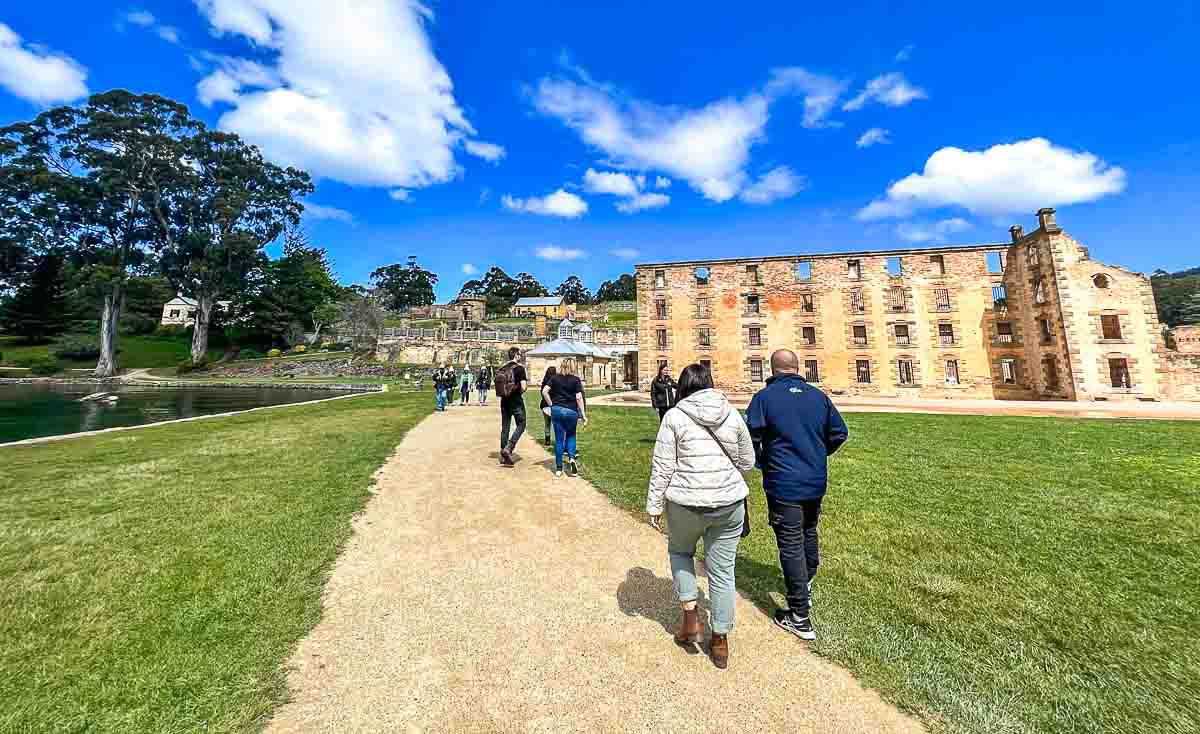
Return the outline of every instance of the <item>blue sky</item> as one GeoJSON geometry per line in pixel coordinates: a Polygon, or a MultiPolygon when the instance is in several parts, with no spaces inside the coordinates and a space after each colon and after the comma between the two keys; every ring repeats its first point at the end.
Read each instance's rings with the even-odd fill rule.
{"type": "Polygon", "coordinates": [[[1059,223],[1105,261],[1142,271],[1200,266],[1200,95],[1196,94],[1200,24],[1194,3],[1007,3],[1001,12],[989,5],[880,2],[806,9],[798,3],[432,2],[423,6],[399,0],[213,0],[113,3],[68,1],[54,3],[6,2],[0,15],[0,122],[25,119],[47,106],[117,87],[174,96],[211,124],[239,132],[277,161],[302,165],[319,180],[305,223],[313,241],[330,249],[343,281],[363,281],[372,268],[414,255],[441,275],[438,298],[452,298],[463,281],[492,264],[533,274],[551,288],[575,272],[591,287],[647,261],[1004,241],[1013,222],[1031,229],[1038,206],[1057,206],[1059,223]]]}

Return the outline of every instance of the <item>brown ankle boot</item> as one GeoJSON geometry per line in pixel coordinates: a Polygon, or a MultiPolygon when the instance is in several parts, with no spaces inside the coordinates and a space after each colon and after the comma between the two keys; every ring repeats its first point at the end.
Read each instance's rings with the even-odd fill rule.
{"type": "Polygon", "coordinates": [[[713,663],[719,669],[724,669],[728,668],[729,649],[727,635],[721,634],[713,633],[711,637],[710,646],[710,651],[713,663]]]}
{"type": "Polygon", "coordinates": [[[675,634],[675,641],[680,644],[695,643],[701,643],[703,639],[703,632],[699,617],[698,609],[683,610],[683,615],[679,630],[675,634]]]}

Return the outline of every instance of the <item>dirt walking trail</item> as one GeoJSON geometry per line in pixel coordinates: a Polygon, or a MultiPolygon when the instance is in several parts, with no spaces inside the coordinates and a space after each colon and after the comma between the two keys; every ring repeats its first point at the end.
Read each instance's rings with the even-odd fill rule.
{"type": "MultiPolygon", "coordinates": [[[[541,415],[532,415],[516,469],[497,467],[499,410],[470,406],[430,416],[410,432],[380,472],[376,490],[335,567],[325,593],[322,620],[300,644],[289,663],[290,701],[278,709],[266,729],[272,732],[844,732],[922,731],[920,725],[860,686],[848,672],[815,656],[745,599],[739,599],[728,671],[717,671],[706,656],[682,651],[667,632],[677,618],[663,536],[616,507],[582,479],[554,478],[552,456],[541,448],[541,415]]],[[[581,453],[586,454],[587,432],[581,434],[581,453]]]]}

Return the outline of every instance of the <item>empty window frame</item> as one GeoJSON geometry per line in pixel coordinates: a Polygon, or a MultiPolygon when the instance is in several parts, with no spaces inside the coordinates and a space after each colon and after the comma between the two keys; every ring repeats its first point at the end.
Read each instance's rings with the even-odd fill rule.
{"type": "Polygon", "coordinates": [[[1052,342],[1052,332],[1049,319],[1043,318],[1039,318],[1038,320],[1040,340],[1042,344],[1048,344],[1052,342]]]}
{"type": "Polygon", "coordinates": [[[665,350],[667,347],[667,329],[658,329],[656,332],[656,342],[659,350],[665,350]]]}
{"type": "Polygon", "coordinates": [[[1007,344],[1014,342],[1013,327],[1011,322],[999,322],[996,324],[997,332],[997,337],[996,342],[1007,344]]]}
{"type": "Polygon", "coordinates": [[[1109,367],[1111,386],[1118,389],[1127,389],[1131,387],[1131,383],[1127,360],[1123,358],[1110,358],[1108,361],[1109,367]]]}
{"type": "Polygon", "coordinates": [[[711,359],[700,359],[699,364],[705,368],[709,373],[711,375],[713,371],[712,367],[712,363],[711,359]]]}
{"type": "Polygon", "coordinates": [[[750,378],[752,382],[763,382],[763,361],[760,359],[752,359],[750,362],[750,378]]]}
{"type": "Polygon", "coordinates": [[[820,377],[818,361],[814,359],[808,359],[804,361],[805,373],[805,381],[812,383],[820,382],[820,377]]]}
{"type": "Polygon", "coordinates": [[[1000,362],[1001,379],[1003,384],[1014,384],[1018,381],[1017,374],[1017,364],[1015,358],[1002,358],[1000,362]]]}
{"type": "Polygon", "coordinates": [[[935,298],[935,306],[938,311],[947,311],[951,310],[951,303],[949,289],[940,288],[934,290],[935,298]]]}
{"type": "Polygon", "coordinates": [[[897,360],[897,368],[899,384],[904,385],[915,385],[913,366],[913,361],[906,359],[897,360]]]}
{"type": "Polygon", "coordinates": [[[1047,301],[1047,294],[1044,282],[1040,277],[1035,284],[1035,288],[1034,299],[1036,304],[1045,304],[1047,301]]]}
{"type": "Polygon", "coordinates": [[[940,255],[932,255],[930,258],[930,262],[932,273],[935,277],[945,276],[946,272],[944,256],[940,255]]]}
{"type": "Polygon", "coordinates": [[[816,345],[816,334],[815,327],[810,326],[806,326],[801,328],[801,336],[802,342],[806,345],[816,345]]]}
{"type": "Polygon", "coordinates": [[[796,263],[795,270],[796,279],[800,281],[806,281],[811,279],[812,273],[812,263],[808,261],[800,261],[796,263]]]}
{"type": "Polygon", "coordinates": [[[911,341],[909,326],[906,324],[895,324],[894,329],[895,341],[897,345],[905,346],[910,345],[911,341]]]}
{"type": "Polygon", "coordinates": [[[701,347],[710,347],[712,342],[711,335],[711,327],[700,327],[698,330],[698,342],[701,347]]]}
{"type": "Polygon", "coordinates": [[[656,319],[663,320],[667,319],[667,303],[665,299],[657,299],[655,302],[655,307],[656,319]]]}
{"type": "Polygon", "coordinates": [[[1005,257],[1003,252],[999,251],[987,252],[987,265],[989,273],[1000,273],[1004,272],[1005,266],[1005,257]]]}
{"type": "Polygon", "coordinates": [[[1038,266],[1040,262],[1039,248],[1035,245],[1030,245],[1027,250],[1026,254],[1027,258],[1027,266],[1032,268],[1038,266]]]}
{"type": "Polygon", "coordinates": [[[904,312],[908,310],[908,301],[906,289],[900,286],[896,286],[889,289],[889,301],[890,309],[894,312],[904,312]]]}
{"type": "Polygon", "coordinates": [[[699,297],[697,300],[697,315],[700,317],[707,317],[710,312],[710,299],[707,297],[699,297]]]}
{"type": "Polygon", "coordinates": [[[861,289],[854,289],[850,291],[850,297],[851,311],[854,313],[865,313],[865,304],[863,292],[861,289]]]}
{"type": "Polygon", "coordinates": [[[746,310],[747,314],[754,314],[756,315],[760,313],[760,297],[756,295],[749,295],[746,299],[746,310]]]}
{"type": "Polygon", "coordinates": [[[946,360],[945,365],[945,378],[946,384],[953,385],[958,385],[960,382],[959,375],[958,360],[946,360]]]}
{"type": "Polygon", "coordinates": [[[861,261],[856,259],[847,260],[847,274],[850,279],[861,279],[861,261]]]}
{"type": "Polygon", "coordinates": [[[1046,388],[1050,390],[1058,390],[1060,383],[1056,356],[1048,356],[1043,361],[1043,372],[1046,388]]]}
{"type": "Polygon", "coordinates": [[[815,312],[815,299],[813,294],[809,293],[802,293],[800,296],[800,307],[802,312],[807,313],[811,313],[815,312]]]}
{"type": "Polygon", "coordinates": [[[654,273],[654,288],[662,288],[666,287],[666,279],[665,270],[656,270],[654,273]]]}
{"type": "Polygon", "coordinates": [[[955,344],[955,336],[953,324],[949,323],[939,323],[938,328],[939,340],[942,345],[951,345],[955,344]]]}
{"type": "Polygon", "coordinates": [[[893,277],[898,277],[903,275],[903,262],[901,257],[896,256],[892,257],[888,257],[886,261],[886,270],[889,275],[893,277]]]}
{"type": "Polygon", "coordinates": [[[1101,322],[1102,338],[1105,340],[1122,340],[1122,333],[1119,315],[1111,314],[1106,314],[1100,316],[1101,322]]]}
{"type": "Polygon", "coordinates": [[[748,340],[750,346],[761,346],[762,342],[761,337],[761,329],[758,327],[750,327],[748,330],[748,340]]]}
{"type": "Polygon", "coordinates": [[[694,269],[694,276],[697,285],[709,285],[710,269],[707,267],[701,266],[694,269]]]}
{"type": "Polygon", "coordinates": [[[756,285],[761,283],[759,274],[758,265],[747,265],[745,270],[747,283],[756,285]]]}
{"type": "Polygon", "coordinates": [[[657,362],[657,366],[660,371],[668,367],[668,361],[665,359],[659,359],[657,362]]]}
{"type": "Polygon", "coordinates": [[[871,381],[871,377],[870,360],[856,360],[856,382],[863,384],[869,384],[871,381]]]}
{"type": "Polygon", "coordinates": [[[852,325],[852,339],[855,346],[867,346],[867,330],[865,325],[852,325]]]}

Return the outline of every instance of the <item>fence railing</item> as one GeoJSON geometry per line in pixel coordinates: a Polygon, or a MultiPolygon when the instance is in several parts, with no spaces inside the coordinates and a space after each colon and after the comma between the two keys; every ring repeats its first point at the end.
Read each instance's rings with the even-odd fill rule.
{"type": "MultiPolygon", "coordinates": [[[[513,330],[459,330],[404,328],[387,327],[380,330],[378,338],[382,340],[395,341],[422,340],[436,340],[453,342],[540,343],[552,340],[558,336],[536,336],[531,331],[513,330]]],[[[624,341],[594,340],[601,346],[614,346],[637,343],[636,331],[629,331],[630,339],[624,341]]],[[[348,342],[353,340],[353,333],[348,331],[338,331],[336,337],[338,341],[348,342]]]]}

